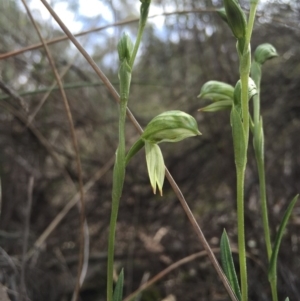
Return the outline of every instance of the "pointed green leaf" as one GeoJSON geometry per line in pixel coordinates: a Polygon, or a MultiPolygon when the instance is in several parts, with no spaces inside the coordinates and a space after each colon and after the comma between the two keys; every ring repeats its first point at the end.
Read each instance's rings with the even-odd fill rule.
{"type": "Polygon", "coordinates": [[[224,228],[224,230],[221,239],[220,247],[221,249],[221,256],[222,266],[225,274],[228,279],[231,286],[234,292],[238,299],[239,300],[241,300],[241,293],[235,269],[231,251],[230,246],[229,240],[226,232],[224,228]]]}
{"type": "Polygon", "coordinates": [[[234,150],[235,159],[235,163],[238,169],[240,170],[244,168],[246,163],[246,147],[245,136],[244,132],[240,114],[238,112],[235,107],[236,106],[233,106],[231,112],[231,122],[233,138],[234,150]]]}
{"type": "Polygon", "coordinates": [[[162,189],[164,181],[165,175],[165,168],[163,156],[161,151],[158,145],[146,141],[145,144],[146,157],[147,167],[151,185],[153,189],[153,193],[156,194],[156,186],[157,186],[159,190],[161,195],[162,195],[162,189]]]}
{"type": "Polygon", "coordinates": [[[293,208],[297,201],[299,195],[296,195],[291,202],[285,212],[276,236],[275,241],[272,252],[272,254],[270,262],[268,275],[269,281],[273,280],[277,278],[277,264],[278,254],[282,238],[287,224],[292,212],[293,208]]]}
{"type": "Polygon", "coordinates": [[[218,101],[214,102],[207,106],[203,108],[199,109],[199,111],[206,112],[214,112],[224,110],[231,109],[233,102],[232,100],[221,100],[223,101],[218,101]]]}
{"type": "Polygon", "coordinates": [[[289,300],[288,296],[285,300],[285,301],[289,301],[289,300]]]}
{"type": "Polygon", "coordinates": [[[123,269],[122,269],[119,275],[115,288],[113,296],[113,301],[122,301],[123,295],[123,290],[124,274],[123,269]]]}

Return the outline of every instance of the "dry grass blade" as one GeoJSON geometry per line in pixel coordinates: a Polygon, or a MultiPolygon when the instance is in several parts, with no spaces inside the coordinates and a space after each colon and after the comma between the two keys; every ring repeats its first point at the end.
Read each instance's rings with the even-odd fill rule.
{"type": "MultiPolygon", "coordinates": [[[[113,27],[125,25],[137,22],[139,21],[139,18],[132,18],[126,20],[117,22],[103,26],[95,28],[90,29],[73,35],[75,36],[73,37],[78,37],[103,30],[113,27]]],[[[21,49],[2,54],[0,54],[0,60],[12,57],[21,54],[25,52],[34,50],[43,47],[43,43],[38,43],[21,49]]],[[[197,13],[202,12],[213,12],[217,11],[214,8],[210,9],[200,9],[186,10],[162,13],[153,15],[148,17],[149,19],[161,16],[169,16],[179,14],[197,13]]],[[[70,38],[67,36],[63,36],[48,40],[44,41],[47,45],[51,45],[57,43],[68,40],[70,38]]]]}
{"type": "Polygon", "coordinates": [[[60,90],[69,124],[74,149],[76,157],[77,172],[79,181],[80,201],[80,239],[79,262],[77,280],[75,289],[74,294],[74,300],[76,301],[78,298],[80,287],[80,281],[84,259],[85,232],[85,210],[84,197],[83,184],[81,163],[79,153],[78,143],[75,131],[72,115],[66,94],[63,88],[63,85],[51,54],[48,47],[43,38],[40,30],[31,13],[25,0],[22,0],[28,15],[44,47],[48,59],[56,79],[58,85],[60,90]]]}

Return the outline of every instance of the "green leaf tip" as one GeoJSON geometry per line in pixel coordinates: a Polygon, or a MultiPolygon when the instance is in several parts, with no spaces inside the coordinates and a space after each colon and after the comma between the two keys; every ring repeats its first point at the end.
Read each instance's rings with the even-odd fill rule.
{"type": "Polygon", "coordinates": [[[198,129],[198,126],[196,121],[192,116],[188,114],[178,110],[168,111],[158,115],[150,121],[141,137],[143,139],[148,142],[154,143],[169,142],[177,142],[189,137],[196,136],[201,134],[198,129]]]}
{"type": "Polygon", "coordinates": [[[122,301],[123,295],[123,287],[124,279],[124,275],[123,268],[120,273],[114,290],[113,297],[113,301],[122,301]]]}
{"type": "Polygon", "coordinates": [[[215,102],[219,101],[228,100],[233,100],[234,87],[229,84],[223,82],[212,80],[207,82],[202,86],[199,96],[198,94],[198,98],[204,98],[209,99],[215,102]]]}
{"type": "Polygon", "coordinates": [[[231,251],[229,240],[228,236],[225,229],[224,228],[220,243],[221,255],[222,266],[225,274],[236,296],[238,300],[241,300],[241,293],[239,284],[235,269],[231,251]]]}
{"type": "Polygon", "coordinates": [[[262,65],[263,64],[268,60],[278,56],[278,54],[274,46],[268,43],[264,43],[264,44],[259,45],[256,49],[254,53],[254,60],[258,63],[262,65]]]}
{"type": "Polygon", "coordinates": [[[286,226],[291,215],[293,209],[298,199],[299,195],[298,193],[293,199],[290,203],[284,214],[283,218],[281,222],[278,230],[276,236],[274,244],[270,261],[268,275],[269,281],[276,280],[277,276],[277,264],[278,254],[281,242],[286,226]]]}

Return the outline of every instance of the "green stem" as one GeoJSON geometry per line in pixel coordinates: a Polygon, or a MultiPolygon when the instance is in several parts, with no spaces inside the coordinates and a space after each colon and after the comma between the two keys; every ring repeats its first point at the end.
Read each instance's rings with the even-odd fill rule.
{"type": "Polygon", "coordinates": [[[238,241],[239,257],[240,271],[241,287],[242,301],[247,301],[248,292],[247,277],[246,253],[245,244],[245,240],[244,217],[244,184],[245,172],[245,168],[241,170],[237,170],[237,203],[238,225],[238,241]]]}
{"type": "Polygon", "coordinates": [[[259,180],[260,192],[261,207],[263,223],[264,235],[267,253],[269,263],[270,262],[272,251],[271,239],[269,226],[268,215],[267,201],[266,186],[265,172],[264,159],[264,146],[259,144],[263,144],[264,139],[263,135],[264,135],[262,128],[262,124],[260,122],[260,86],[261,76],[257,76],[255,79],[255,83],[257,87],[257,95],[254,96],[253,101],[254,123],[254,139],[253,137],[254,143],[255,155],[257,164],[259,180]]]}
{"type": "Polygon", "coordinates": [[[145,26],[141,26],[140,24],[138,31],[137,37],[134,47],[133,52],[132,52],[129,64],[130,67],[132,68],[137,54],[143,33],[145,26]]]}
{"type": "MultiPolygon", "coordinates": [[[[249,119],[248,84],[250,70],[251,64],[251,55],[250,42],[252,34],[258,0],[253,0],[255,1],[251,1],[250,13],[247,27],[244,48],[242,53],[240,53],[240,69],[241,91],[241,103],[242,111],[243,127],[245,138],[245,156],[247,156],[247,152],[249,140],[249,119]]],[[[238,241],[239,255],[240,271],[241,287],[242,301],[248,301],[248,295],[247,272],[246,257],[244,219],[244,186],[246,162],[244,168],[241,169],[237,168],[237,203],[238,225],[238,241]]]]}
{"type": "MultiPolygon", "coordinates": [[[[254,23],[256,14],[256,11],[259,0],[253,0],[249,2],[251,2],[249,15],[249,19],[248,19],[246,35],[245,47],[249,47],[248,46],[250,43],[253,30],[254,23]]],[[[244,49],[247,50],[247,48],[244,49]]]]}
{"type": "Polygon", "coordinates": [[[268,216],[267,200],[266,193],[265,176],[264,161],[263,157],[259,155],[257,151],[255,151],[256,158],[258,170],[259,180],[260,191],[261,207],[263,223],[264,232],[266,248],[267,249],[268,261],[270,261],[272,250],[270,235],[268,216]]]}
{"type": "MultiPolygon", "coordinates": [[[[249,132],[249,111],[248,90],[248,82],[250,69],[251,68],[247,67],[242,69],[244,69],[245,70],[241,70],[241,76],[240,74],[241,84],[241,105],[242,109],[243,127],[245,136],[246,148],[247,149],[248,148],[249,132]]],[[[250,54],[249,51],[246,55],[247,57],[246,61],[250,60],[250,54]]]]}
{"type": "Polygon", "coordinates": [[[119,128],[119,145],[116,154],[116,159],[114,167],[113,176],[112,200],[111,219],[110,218],[109,234],[108,258],[107,265],[107,301],[112,301],[113,295],[113,281],[114,259],[115,239],[115,235],[119,204],[123,188],[124,181],[125,175],[125,123],[126,117],[127,99],[121,99],[120,105],[119,128]]]}
{"type": "Polygon", "coordinates": [[[151,0],[147,0],[145,1],[141,1],[140,14],[139,28],[138,29],[137,37],[131,57],[129,62],[129,66],[132,68],[140,45],[141,39],[143,35],[144,29],[147,21],[149,10],[149,8],[151,0]]]}
{"type": "MultiPolygon", "coordinates": [[[[260,195],[262,218],[263,222],[264,236],[268,258],[268,262],[270,263],[272,252],[272,248],[270,232],[268,216],[267,198],[266,189],[265,169],[264,160],[264,148],[263,143],[264,139],[263,135],[262,124],[260,121],[260,90],[261,74],[261,69],[259,69],[260,72],[257,73],[255,77],[255,82],[257,89],[257,95],[254,96],[253,101],[254,123],[254,146],[259,178],[260,195]]],[[[278,301],[277,288],[277,283],[276,279],[272,279],[270,282],[272,297],[272,301],[278,301]]],[[[261,68],[261,66],[258,67],[261,68]]]]}

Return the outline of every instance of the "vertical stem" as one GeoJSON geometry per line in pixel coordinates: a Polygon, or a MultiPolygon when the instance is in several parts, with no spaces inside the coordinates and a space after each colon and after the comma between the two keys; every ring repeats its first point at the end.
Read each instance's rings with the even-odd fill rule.
{"type": "Polygon", "coordinates": [[[245,240],[244,217],[244,184],[245,172],[245,168],[241,170],[237,170],[237,203],[238,225],[238,241],[239,257],[240,271],[241,287],[242,301],[247,301],[248,292],[247,277],[246,255],[245,244],[245,240]]]}
{"type": "Polygon", "coordinates": [[[266,195],[265,174],[264,163],[264,159],[256,152],[255,151],[256,157],[258,170],[259,180],[260,191],[261,207],[263,223],[264,233],[268,259],[270,261],[272,250],[270,236],[269,224],[268,219],[267,199],[266,195]]]}
{"type": "MultiPolygon", "coordinates": [[[[268,261],[269,263],[271,258],[272,252],[272,248],[268,216],[267,198],[266,189],[265,169],[264,162],[264,148],[263,143],[264,139],[263,134],[262,124],[260,121],[260,93],[261,71],[261,66],[259,66],[259,72],[255,79],[255,83],[257,87],[257,95],[254,96],[253,100],[254,122],[254,143],[255,155],[257,164],[259,180],[260,193],[260,197],[262,217],[263,222],[264,236],[266,246],[268,261]],[[262,137],[258,138],[260,134],[262,137]]],[[[277,289],[277,285],[276,280],[271,279],[270,283],[272,296],[272,301],[278,301],[277,289]]]]}
{"type": "Polygon", "coordinates": [[[119,128],[119,144],[118,148],[116,152],[116,159],[114,167],[113,176],[112,201],[111,217],[110,221],[109,232],[108,260],[107,265],[107,301],[112,301],[113,295],[113,279],[114,259],[115,239],[115,235],[116,227],[119,205],[123,187],[125,175],[125,123],[126,117],[127,99],[121,99],[120,105],[119,128]]]}
{"type": "MultiPolygon", "coordinates": [[[[251,51],[250,44],[253,28],[258,0],[253,0],[249,2],[251,2],[249,18],[247,27],[244,47],[243,51],[240,55],[240,69],[241,91],[241,101],[243,125],[243,128],[245,136],[245,144],[246,152],[245,156],[247,156],[247,152],[249,140],[249,115],[248,92],[248,83],[251,64],[251,51]]],[[[239,255],[240,271],[241,287],[242,301],[247,301],[248,299],[247,268],[246,263],[245,236],[244,215],[244,184],[245,178],[246,162],[243,169],[237,169],[237,203],[238,225],[238,239],[239,255]]]]}
{"type": "Polygon", "coordinates": [[[141,40],[145,26],[142,26],[141,23],[138,29],[138,32],[136,41],[134,47],[133,52],[132,52],[129,64],[129,65],[132,69],[137,53],[141,40]]]}

